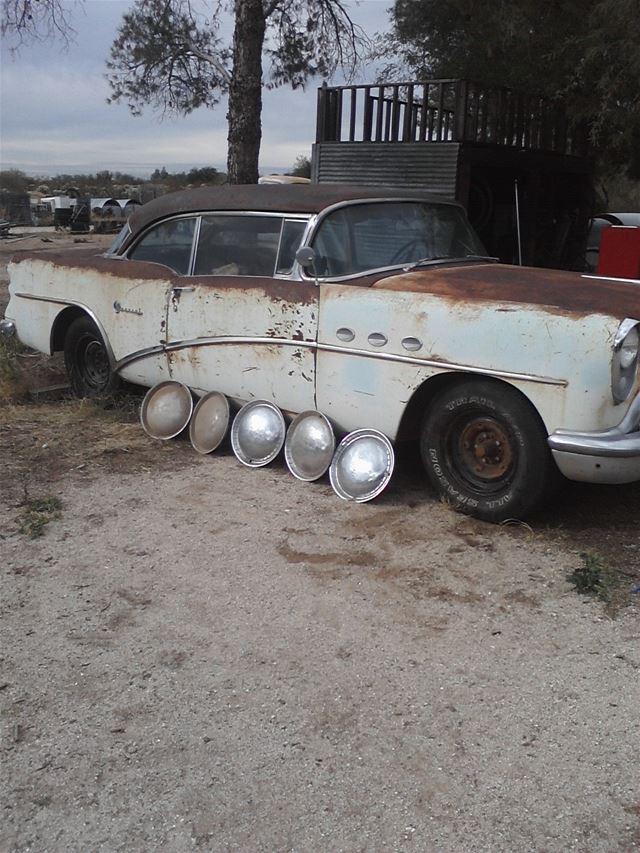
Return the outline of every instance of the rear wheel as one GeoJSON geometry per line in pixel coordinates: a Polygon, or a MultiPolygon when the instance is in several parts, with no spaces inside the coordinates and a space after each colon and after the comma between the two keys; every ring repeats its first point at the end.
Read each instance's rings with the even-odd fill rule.
{"type": "Polygon", "coordinates": [[[446,389],[433,400],[423,420],[420,443],[423,463],[430,483],[441,496],[462,511],[488,521],[497,522],[512,518],[521,518],[531,512],[543,499],[551,482],[554,464],[547,443],[545,430],[537,414],[526,399],[514,388],[488,380],[468,380],[446,389]]]}
{"type": "Polygon", "coordinates": [[[101,397],[113,392],[120,386],[119,377],[112,371],[106,346],[96,325],[89,317],[83,316],[75,319],[70,325],[65,337],[64,346],[65,365],[73,391],[80,397],[101,397]]]}

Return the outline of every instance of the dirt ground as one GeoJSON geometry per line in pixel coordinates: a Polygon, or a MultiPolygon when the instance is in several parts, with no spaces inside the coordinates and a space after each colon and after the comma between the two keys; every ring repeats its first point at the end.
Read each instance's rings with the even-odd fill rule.
{"type": "MultiPolygon", "coordinates": [[[[138,397],[105,408],[55,395],[0,406],[0,851],[411,851],[627,851],[640,849],[640,607],[640,486],[613,488],[573,486],[527,525],[490,526],[456,514],[425,491],[413,452],[402,449],[390,488],[368,505],[351,505],[337,499],[326,481],[308,485],[292,478],[282,461],[257,471],[240,466],[227,445],[209,457],[199,457],[183,439],[163,444],[148,439],[137,422],[138,397]],[[567,575],[589,568],[604,580],[603,599],[577,594],[567,575]]],[[[60,382],[59,366],[23,353],[18,367],[31,389],[60,382]]],[[[15,248],[77,246],[69,235],[46,234],[0,245],[0,262],[15,248]]]]}

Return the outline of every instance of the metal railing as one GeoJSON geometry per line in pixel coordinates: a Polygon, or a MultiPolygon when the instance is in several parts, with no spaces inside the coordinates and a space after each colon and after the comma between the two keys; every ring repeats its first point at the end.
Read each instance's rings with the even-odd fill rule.
{"type": "Polygon", "coordinates": [[[466,142],[504,146],[517,149],[546,151],[584,156],[588,153],[588,138],[585,126],[570,126],[561,102],[521,93],[505,88],[490,88],[467,80],[455,79],[439,79],[420,82],[405,82],[368,85],[332,87],[325,85],[318,89],[317,142],[466,142]]]}

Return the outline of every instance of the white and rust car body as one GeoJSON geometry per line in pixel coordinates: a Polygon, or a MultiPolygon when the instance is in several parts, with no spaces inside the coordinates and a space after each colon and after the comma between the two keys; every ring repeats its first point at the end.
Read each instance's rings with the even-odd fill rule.
{"type": "Polygon", "coordinates": [[[290,414],[314,408],[328,416],[338,432],[375,427],[393,441],[419,433],[422,420],[433,405],[453,410],[459,404],[474,407],[474,426],[459,426],[452,453],[471,469],[470,489],[442,476],[443,455],[423,440],[423,456],[432,484],[452,502],[482,517],[495,519],[530,510],[527,500],[513,503],[507,475],[524,451],[518,425],[501,424],[486,392],[494,388],[529,411],[527,431],[539,427],[547,456],[568,479],[618,484],[640,479],[640,400],[637,375],[640,283],[557,271],[505,266],[484,258],[459,206],[413,192],[326,185],[217,187],[171,194],[139,208],[108,254],[18,254],[10,266],[10,299],[3,327],[31,348],[47,353],[63,349],[72,323],[80,317],[90,318],[101,338],[110,374],[146,387],[170,378],[184,383],[199,395],[216,389],[238,402],[263,397],[290,414]],[[423,242],[411,231],[418,211],[448,225],[429,226],[423,242]],[[238,256],[264,253],[265,239],[271,248],[266,259],[244,269],[238,256]],[[241,236],[233,246],[215,237],[227,223],[241,236]],[[172,261],[166,235],[180,243],[180,260],[172,261]],[[206,238],[215,242],[215,262],[206,264],[206,238]],[[501,450],[512,430],[515,442],[504,457],[501,450]],[[457,244],[441,249],[455,230],[457,244]],[[256,226],[269,233],[255,239],[256,226]]]}

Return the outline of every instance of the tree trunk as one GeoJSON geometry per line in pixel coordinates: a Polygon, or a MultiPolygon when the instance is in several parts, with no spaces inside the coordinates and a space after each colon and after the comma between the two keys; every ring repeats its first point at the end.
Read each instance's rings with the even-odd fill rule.
{"type": "Polygon", "coordinates": [[[233,40],[233,59],[232,78],[229,89],[228,114],[228,154],[227,163],[228,179],[230,183],[258,183],[258,165],[261,137],[262,79],[262,53],[265,34],[265,18],[262,0],[235,0],[235,24],[233,40]]]}

